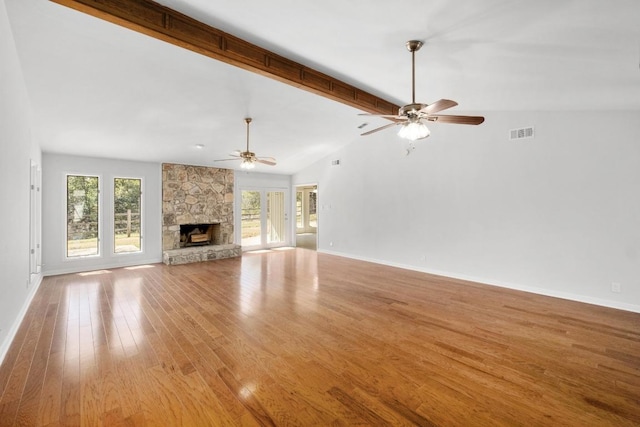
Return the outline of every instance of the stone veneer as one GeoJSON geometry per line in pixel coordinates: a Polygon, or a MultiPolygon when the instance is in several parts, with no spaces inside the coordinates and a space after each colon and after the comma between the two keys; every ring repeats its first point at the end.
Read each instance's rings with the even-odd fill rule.
{"type": "Polygon", "coordinates": [[[241,246],[233,244],[229,244],[227,245],[215,245],[197,246],[163,251],[163,262],[168,265],[173,265],[190,263],[227,258],[236,257],[241,255],[241,246]]]}
{"type": "Polygon", "coordinates": [[[240,255],[240,246],[233,244],[234,234],[233,206],[234,200],[234,170],[227,169],[164,163],[162,169],[163,225],[163,261],[168,264],[200,261],[208,259],[217,259],[240,255]],[[180,224],[198,224],[200,223],[220,223],[220,245],[210,245],[201,247],[196,250],[192,248],[180,248],[180,224]],[[184,256],[178,255],[180,251],[185,251],[184,256]]]}

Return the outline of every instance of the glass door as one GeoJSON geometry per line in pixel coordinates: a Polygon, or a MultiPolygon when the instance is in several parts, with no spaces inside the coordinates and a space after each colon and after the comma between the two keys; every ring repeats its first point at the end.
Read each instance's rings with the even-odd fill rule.
{"type": "Polygon", "coordinates": [[[241,236],[241,244],[244,250],[285,245],[287,239],[287,221],[285,191],[265,189],[255,190],[246,189],[241,191],[241,220],[240,224],[241,236]]]}
{"type": "Polygon", "coordinates": [[[285,205],[284,201],[285,195],[284,191],[267,191],[267,245],[272,245],[284,243],[286,234],[285,223],[286,216],[285,211],[285,205]]]}

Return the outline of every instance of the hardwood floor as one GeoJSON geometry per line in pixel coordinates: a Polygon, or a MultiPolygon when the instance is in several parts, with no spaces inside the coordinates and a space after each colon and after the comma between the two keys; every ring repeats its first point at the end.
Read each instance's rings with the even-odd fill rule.
{"type": "Polygon", "coordinates": [[[640,314],[534,295],[331,256],[297,248],[202,263],[169,267],[159,264],[45,278],[0,369],[0,425],[56,426],[61,425],[156,425],[160,426],[259,425],[325,426],[330,425],[400,425],[611,426],[640,425],[640,314]]]}

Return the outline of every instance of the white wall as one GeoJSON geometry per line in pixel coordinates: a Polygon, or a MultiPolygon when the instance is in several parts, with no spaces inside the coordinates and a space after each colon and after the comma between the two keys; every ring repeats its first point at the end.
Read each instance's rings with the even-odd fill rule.
{"type": "Polygon", "coordinates": [[[403,143],[392,131],[382,132],[355,142],[293,177],[293,184],[319,182],[319,214],[320,250],[382,263],[640,312],[640,112],[521,112],[485,114],[487,121],[479,126],[432,125],[432,137],[416,144],[416,149],[405,157],[403,143]],[[535,139],[508,141],[508,129],[535,125],[535,139]],[[622,293],[611,293],[612,281],[621,284],[622,293]],[[331,159],[340,159],[341,166],[331,166],[331,159]]]}
{"type": "Polygon", "coordinates": [[[72,156],[44,153],[43,161],[43,274],[48,275],[160,262],[162,258],[161,227],[161,165],[157,163],[150,163],[72,156]],[[66,259],[65,239],[66,215],[66,174],[96,175],[100,177],[102,202],[100,211],[102,231],[102,242],[101,255],[97,257],[86,257],[78,259],[66,259]],[[113,180],[117,177],[143,179],[143,251],[139,253],[113,254],[113,180]]]}
{"type": "Polygon", "coordinates": [[[42,278],[38,275],[31,277],[29,270],[29,224],[30,202],[30,161],[40,164],[40,149],[33,136],[37,134],[32,123],[29,101],[7,14],[4,0],[0,0],[0,207],[0,222],[3,226],[3,233],[0,242],[0,364],[3,359],[25,313],[29,303],[42,278]]]}
{"type": "Polygon", "coordinates": [[[241,171],[236,170],[234,176],[234,181],[235,185],[246,186],[262,187],[289,188],[291,185],[291,176],[289,175],[274,174],[257,172],[241,171]]]}

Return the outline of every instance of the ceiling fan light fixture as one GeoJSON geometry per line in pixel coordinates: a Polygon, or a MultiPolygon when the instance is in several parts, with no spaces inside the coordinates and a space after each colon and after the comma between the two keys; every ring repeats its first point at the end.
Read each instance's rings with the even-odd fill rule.
{"type": "Polygon", "coordinates": [[[411,120],[402,125],[398,133],[401,138],[406,139],[413,141],[420,139],[426,138],[430,135],[430,131],[427,127],[421,120],[417,119],[418,120],[411,120]]]}
{"type": "Polygon", "coordinates": [[[240,165],[242,169],[247,169],[247,170],[255,168],[255,163],[250,159],[246,158],[242,160],[241,165],[240,165]]]}

